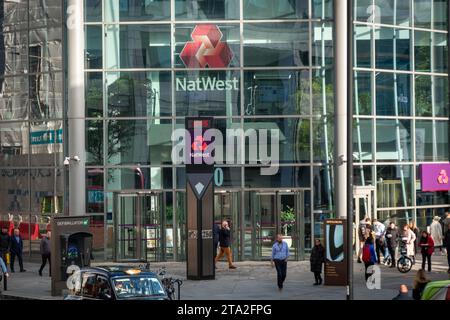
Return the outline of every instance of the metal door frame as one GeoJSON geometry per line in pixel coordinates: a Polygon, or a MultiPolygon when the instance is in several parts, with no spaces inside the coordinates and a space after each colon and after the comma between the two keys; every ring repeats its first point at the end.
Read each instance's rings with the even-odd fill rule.
{"type": "Polygon", "coordinates": [[[371,186],[355,186],[353,190],[353,199],[355,208],[354,212],[355,218],[355,224],[358,225],[360,221],[365,217],[360,217],[360,200],[363,199],[365,207],[367,207],[367,215],[372,219],[377,217],[377,212],[375,206],[375,200],[376,192],[375,187],[371,186]]]}
{"type": "Polygon", "coordinates": [[[165,195],[163,191],[147,190],[131,190],[129,191],[126,190],[120,191],[113,192],[113,257],[114,261],[130,261],[130,259],[118,259],[118,218],[117,216],[121,209],[119,206],[119,200],[122,198],[134,198],[136,210],[134,211],[135,217],[136,241],[136,249],[135,258],[131,259],[133,261],[148,261],[147,256],[146,247],[144,251],[142,247],[143,234],[142,217],[143,213],[142,202],[140,200],[146,196],[157,196],[161,202],[159,210],[160,212],[160,228],[161,260],[164,261],[165,257],[165,195]]]}

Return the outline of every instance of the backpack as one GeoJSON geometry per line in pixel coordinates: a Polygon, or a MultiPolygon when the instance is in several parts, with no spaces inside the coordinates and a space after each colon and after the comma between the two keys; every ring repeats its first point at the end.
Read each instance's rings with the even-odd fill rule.
{"type": "Polygon", "coordinates": [[[368,263],[371,261],[371,257],[370,246],[369,244],[365,244],[363,248],[363,252],[362,257],[363,262],[368,263]]]}

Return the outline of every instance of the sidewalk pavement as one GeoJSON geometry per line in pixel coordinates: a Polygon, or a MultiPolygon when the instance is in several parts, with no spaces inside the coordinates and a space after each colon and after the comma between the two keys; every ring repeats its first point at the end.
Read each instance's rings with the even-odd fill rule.
{"type": "MultiPolygon", "coordinates": [[[[167,275],[183,279],[183,284],[181,288],[181,299],[186,300],[303,300],[344,300],[346,296],[346,287],[313,286],[314,278],[309,269],[309,261],[288,262],[288,272],[284,290],[279,292],[276,285],[276,270],[272,269],[269,262],[261,262],[248,261],[244,262],[236,262],[237,269],[229,270],[225,262],[219,262],[215,280],[196,281],[186,280],[186,265],[182,262],[163,262],[150,264],[151,269],[156,271],[161,267],[166,266],[167,275]]],[[[381,290],[367,290],[364,279],[364,264],[354,263],[354,299],[359,300],[389,300],[397,294],[400,284],[406,284],[411,289],[416,270],[420,268],[421,260],[417,258],[417,263],[409,273],[401,275],[396,268],[391,269],[381,264],[381,290]]],[[[26,273],[13,273],[8,281],[8,291],[2,293],[4,298],[54,300],[62,299],[62,297],[52,297],[50,290],[50,279],[47,268],[42,278],[38,274],[39,263],[25,263],[26,273]]],[[[436,253],[433,257],[433,271],[427,274],[431,280],[449,280],[448,267],[446,257],[436,253]]]]}

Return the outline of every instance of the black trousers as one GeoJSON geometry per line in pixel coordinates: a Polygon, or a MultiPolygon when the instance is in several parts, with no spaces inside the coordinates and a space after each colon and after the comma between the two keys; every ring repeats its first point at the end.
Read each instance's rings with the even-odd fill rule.
{"type": "Polygon", "coordinates": [[[286,278],[287,272],[287,262],[283,260],[281,260],[275,259],[274,262],[276,268],[277,274],[277,282],[278,286],[280,289],[283,288],[283,284],[286,278]]]}
{"type": "Polygon", "coordinates": [[[422,269],[425,270],[425,265],[427,259],[428,265],[428,271],[431,271],[431,255],[427,253],[422,253],[422,269]]]}
{"type": "Polygon", "coordinates": [[[380,257],[381,259],[380,253],[382,253],[384,258],[384,252],[383,248],[384,244],[383,243],[380,239],[376,239],[375,246],[377,258],[378,263],[380,263],[380,257]]]}
{"type": "Polygon", "coordinates": [[[11,251],[10,254],[10,268],[13,273],[14,271],[15,257],[17,256],[19,263],[20,271],[24,270],[23,265],[23,263],[22,254],[19,254],[11,251]]]}
{"type": "Polygon", "coordinates": [[[388,246],[388,250],[391,257],[391,265],[394,266],[396,265],[395,255],[395,251],[396,251],[395,247],[388,246]]]}
{"type": "Polygon", "coordinates": [[[373,265],[375,264],[371,262],[367,263],[365,261],[364,265],[365,263],[365,279],[367,282],[368,278],[373,274],[369,273],[368,272],[368,268],[373,265]]]}
{"type": "Polygon", "coordinates": [[[42,261],[41,268],[40,266],[39,272],[42,273],[42,271],[45,267],[48,259],[49,267],[49,274],[51,277],[51,255],[49,254],[45,255],[41,255],[42,261]]]}
{"type": "Polygon", "coordinates": [[[321,284],[322,282],[321,272],[320,271],[316,271],[314,272],[315,282],[321,284]]]}
{"type": "Polygon", "coordinates": [[[446,249],[447,249],[447,257],[449,269],[450,269],[450,248],[448,245],[446,249]]]}

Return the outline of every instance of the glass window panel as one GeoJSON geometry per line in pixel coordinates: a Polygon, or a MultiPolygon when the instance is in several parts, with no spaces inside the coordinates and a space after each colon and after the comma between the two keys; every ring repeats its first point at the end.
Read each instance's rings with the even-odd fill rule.
{"type": "Polygon", "coordinates": [[[28,41],[28,32],[23,30],[17,30],[19,31],[10,32],[1,34],[0,41],[1,46],[0,47],[0,76],[11,75],[17,74],[21,75],[29,71],[29,63],[28,59],[30,59],[31,64],[32,57],[28,58],[28,54],[26,45],[28,41]]]}
{"type": "Polygon", "coordinates": [[[162,168],[158,167],[146,168],[142,168],[137,166],[132,168],[120,168],[114,169],[112,168],[107,170],[107,190],[111,191],[116,190],[150,189],[154,190],[157,189],[172,189],[172,168],[162,168]]]}
{"type": "Polygon", "coordinates": [[[105,0],[105,19],[107,22],[128,21],[145,21],[166,20],[170,19],[170,1],[152,0],[105,0]]]}
{"type": "Polygon", "coordinates": [[[434,28],[434,29],[443,30],[448,30],[448,1],[446,0],[434,0],[433,6],[434,28]]]}
{"type": "Polygon", "coordinates": [[[243,0],[244,19],[308,19],[308,5],[309,1],[299,0],[280,0],[276,1],[268,0],[243,0]]]}
{"type": "Polygon", "coordinates": [[[417,75],[415,81],[415,100],[416,116],[432,116],[432,85],[431,76],[417,75]]]}
{"type": "Polygon", "coordinates": [[[312,3],[313,8],[312,9],[313,14],[313,18],[327,19],[331,19],[333,16],[333,0],[313,0],[312,3]]]}
{"type": "Polygon", "coordinates": [[[296,22],[298,23],[256,24],[244,24],[244,61],[246,67],[255,66],[259,67],[272,66],[307,66],[310,64],[309,59],[309,53],[308,44],[309,40],[308,23],[296,22]]]}
{"type": "Polygon", "coordinates": [[[449,101],[449,91],[448,93],[449,86],[448,81],[448,77],[444,77],[435,76],[433,79],[433,84],[435,89],[434,94],[434,108],[435,116],[440,117],[448,117],[449,113],[449,109],[448,105],[449,101]]]}
{"type": "Polygon", "coordinates": [[[31,123],[30,132],[31,166],[53,166],[62,165],[63,159],[63,132],[62,121],[50,121],[48,122],[35,122],[31,123]]]}
{"type": "Polygon", "coordinates": [[[330,115],[317,118],[313,118],[313,160],[316,162],[329,162],[332,158],[333,148],[334,126],[333,122],[334,117],[330,115]]]}
{"type": "Polygon", "coordinates": [[[377,119],[376,124],[377,152],[376,156],[378,161],[412,161],[411,148],[411,121],[407,120],[385,120],[377,119]]]}
{"type": "Polygon", "coordinates": [[[354,17],[355,15],[355,20],[365,22],[371,22],[373,21],[374,9],[372,2],[372,0],[354,0],[354,6],[355,10],[354,17]]]}
{"type": "Polygon", "coordinates": [[[61,0],[56,0],[36,1],[30,0],[32,1],[28,1],[29,5],[29,13],[30,27],[33,28],[40,27],[48,25],[62,25],[62,17],[63,11],[61,8],[61,0]]]}
{"type": "Polygon", "coordinates": [[[312,28],[313,35],[312,42],[312,64],[315,65],[324,67],[333,65],[334,50],[333,45],[333,23],[313,23],[312,28]]]}
{"type": "Polygon", "coordinates": [[[387,28],[377,28],[375,32],[376,54],[375,52],[376,63],[376,67],[382,69],[410,70],[410,42],[410,31],[406,30],[387,28]]]}
{"type": "MultiPolygon", "coordinates": [[[[103,120],[87,120],[86,123],[86,165],[103,165],[103,158],[104,150],[103,152],[104,143],[103,138],[104,140],[103,133],[103,120]]],[[[108,145],[108,148],[114,148],[114,146],[108,145]]]]}
{"type": "Polygon", "coordinates": [[[314,210],[333,210],[333,172],[331,166],[325,166],[321,167],[315,166],[313,169],[313,177],[314,199],[314,210]]]}
{"type": "Polygon", "coordinates": [[[172,116],[171,95],[171,73],[168,71],[165,72],[112,72],[106,73],[107,91],[107,99],[108,115],[111,117],[151,117],[172,116]]]}
{"type": "Polygon", "coordinates": [[[197,71],[193,70],[191,71],[180,71],[175,74],[175,94],[176,116],[238,116],[241,114],[240,99],[240,71],[197,71]]]}
{"type": "Polygon", "coordinates": [[[86,87],[85,85],[85,93],[86,115],[88,117],[99,117],[103,116],[103,80],[101,72],[89,72],[85,74],[86,87]]]}
{"type": "Polygon", "coordinates": [[[0,166],[3,167],[7,166],[24,167],[28,166],[29,146],[29,130],[27,122],[0,122],[0,166]]]}
{"type": "Polygon", "coordinates": [[[409,74],[378,73],[376,76],[376,113],[379,117],[381,115],[398,116],[409,116],[411,113],[411,82],[409,74]]]}
{"type": "Polygon", "coordinates": [[[284,167],[279,167],[277,174],[273,175],[261,175],[261,168],[257,167],[245,167],[245,187],[248,188],[310,188],[310,167],[307,166],[303,167],[286,167],[282,166],[284,167]]]}
{"type": "Polygon", "coordinates": [[[355,65],[359,67],[371,68],[372,46],[372,42],[373,36],[371,27],[355,25],[354,27],[355,41],[356,50],[355,65]]]}
{"type": "Polygon", "coordinates": [[[224,19],[229,20],[239,19],[239,6],[240,8],[239,0],[175,0],[175,15],[177,20],[220,20],[224,19]]]}
{"type": "Polygon", "coordinates": [[[29,77],[8,77],[6,78],[0,78],[0,88],[1,92],[0,97],[0,120],[28,120],[29,93],[28,91],[29,87],[29,77]]]}
{"type": "Polygon", "coordinates": [[[57,72],[55,73],[48,73],[44,74],[30,75],[29,79],[30,113],[32,119],[41,120],[55,118],[63,118],[63,85],[64,81],[62,72],[57,72]]]}
{"type": "Polygon", "coordinates": [[[433,153],[433,122],[424,120],[416,120],[416,129],[415,135],[416,143],[415,141],[416,150],[415,155],[416,153],[416,161],[433,161],[434,158],[433,153]]]}
{"type": "Polygon", "coordinates": [[[86,35],[85,64],[85,69],[102,69],[103,65],[103,60],[102,43],[103,37],[102,26],[94,26],[90,25],[85,28],[86,35]]]}
{"type": "Polygon", "coordinates": [[[410,0],[397,1],[399,0],[375,0],[375,6],[381,9],[376,11],[376,15],[379,14],[379,18],[376,20],[383,24],[398,25],[405,26],[409,26],[410,22],[410,0]]]}
{"type": "Polygon", "coordinates": [[[28,22],[28,1],[22,1],[16,2],[8,1],[4,1],[2,5],[3,9],[3,23],[0,30],[2,30],[5,32],[21,29],[26,29],[28,22]]]}
{"type": "Polygon", "coordinates": [[[382,211],[377,211],[378,220],[384,223],[386,221],[393,221],[399,229],[401,229],[413,219],[413,215],[412,210],[384,210],[382,211]]]}
{"type": "Polygon", "coordinates": [[[104,168],[91,168],[86,170],[86,208],[87,212],[92,213],[100,213],[104,212],[104,168]]]}
{"type": "Polygon", "coordinates": [[[372,161],[373,159],[372,146],[373,148],[373,121],[369,119],[364,119],[356,118],[353,122],[353,156],[354,162],[372,161]]]}
{"type": "Polygon", "coordinates": [[[413,0],[414,6],[414,21],[415,27],[425,28],[429,29],[431,28],[432,4],[433,0],[413,0]]]}
{"type": "Polygon", "coordinates": [[[52,168],[40,168],[36,169],[30,170],[31,182],[31,212],[34,214],[42,214],[63,213],[63,188],[57,188],[58,185],[62,187],[63,181],[63,172],[52,168]]]}
{"type": "Polygon", "coordinates": [[[177,24],[175,30],[175,67],[184,68],[217,68],[236,67],[240,66],[240,29],[238,24],[203,24],[193,25],[177,24]],[[206,47],[213,46],[212,52],[208,51],[202,51],[206,47]],[[211,39],[218,39],[217,43],[210,43],[211,39]]]}
{"type": "Polygon", "coordinates": [[[334,113],[334,78],[333,69],[325,69],[321,69],[313,70],[312,81],[312,96],[313,94],[312,109],[313,115],[321,115],[330,114],[334,113]]]}
{"type": "MultiPolygon", "coordinates": [[[[279,163],[301,163],[310,162],[310,151],[311,147],[310,142],[310,123],[309,119],[290,119],[292,118],[279,119],[273,118],[275,119],[245,119],[244,126],[244,130],[255,129],[258,135],[258,159],[261,159],[261,144],[266,142],[261,140],[261,129],[266,130],[278,130],[280,139],[279,144],[279,163]]],[[[274,159],[277,155],[272,153],[272,148],[270,144],[269,145],[271,133],[267,131],[267,151],[269,158],[274,159]]],[[[246,150],[250,150],[251,144],[247,138],[246,141],[246,150]]]]}
{"type": "Polygon", "coordinates": [[[373,176],[372,166],[368,166],[356,165],[355,163],[354,170],[354,185],[357,186],[367,186],[374,185],[373,176]]]}
{"type": "Polygon", "coordinates": [[[415,52],[415,70],[418,71],[431,72],[431,33],[422,31],[415,31],[415,46],[414,50],[415,52]]]}
{"type": "Polygon", "coordinates": [[[433,72],[447,73],[448,60],[447,33],[432,33],[431,38],[432,36],[433,50],[433,72]]]}
{"type": "Polygon", "coordinates": [[[355,94],[354,101],[354,115],[372,115],[372,101],[373,103],[372,96],[372,73],[367,72],[363,72],[357,71],[354,75],[354,90],[355,94]]]}
{"type": "Polygon", "coordinates": [[[62,61],[63,50],[62,39],[62,30],[61,26],[50,26],[38,29],[30,30],[29,35],[29,42],[30,68],[29,73],[40,72],[44,72],[61,71],[63,66],[62,61]]]}
{"type": "Polygon", "coordinates": [[[245,116],[259,115],[302,115],[310,113],[310,86],[309,84],[310,78],[308,70],[293,71],[285,70],[281,71],[245,71],[245,82],[244,86],[245,90],[244,113],[245,116]]]}
{"type": "Polygon", "coordinates": [[[384,165],[382,166],[377,166],[377,196],[378,208],[387,208],[411,206],[412,204],[412,198],[413,176],[412,166],[408,165],[384,165]]]}
{"type": "Polygon", "coordinates": [[[102,0],[85,0],[85,21],[88,22],[101,22],[102,18],[102,0]]]}
{"type": "Polygon", "coordinates": [[[436,136],[435,134],[436,140],[436,161],[448,161],[449,155],[449,147],[448,134],[449,126],[448,121],[437,121],[435,122],[436,130],[436,136]]]}
{"type": "Polygon", "coordinates": [[[0,178],[2,181],[0,184],[0,210],[9,213],[24,213],[29,211],[29,198],[30,196],[28,170],[22,169],[0,169],[0,178]]]}
{"type": "Polygon", "coordinates": [[[171,142],[172,124],[169,120],[150,119],[148,120],[111,120],[107,121],[108,139],[109,142],[108,147],[107,164],[140,164],[140,165],[171,163],[172,140],[171,142]]]}
{"type": "Polygon", "coordinates": [[[170,25],[155,25],[110,25],[106,27],[107,36],[105,40],[106,60],[106,66],[108,69],[131,68],[159,68],[170,67],[171,62],[170,51],[170,25]]]}

